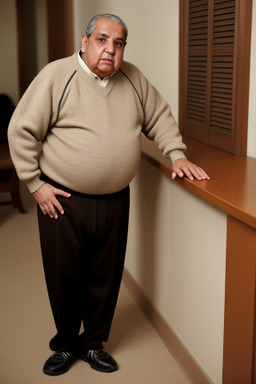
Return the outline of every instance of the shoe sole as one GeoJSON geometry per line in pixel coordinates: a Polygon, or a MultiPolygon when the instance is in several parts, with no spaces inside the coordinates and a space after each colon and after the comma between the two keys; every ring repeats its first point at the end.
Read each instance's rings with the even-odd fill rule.
{"type": "Polygon", "coordinates": [[[92,369],[93,369],[100,372],[108,373],[113,372],[118,370],[118,366],[117,365],[113,367],[111,367],[107,369],[101,368],[95,365],[89,360],[84,357],[80,357],[80,359],[88,363],[92,369]]]}
{"type": "Polygon", "coordinates": [[[51,370],[43,369],[43,373],[47,375],[54,376],[62,375],[63,374],[67,372],[68,372],[69,368],[68,366],[66,369],[61,371],[55,372],[51,370]]]}
{"type": "Polygon", "coordinates": [[[76,359],[75,357],[71,364],[66,367],[66,368],[61,371],[56,372],[52,370],[44,368],[43,369],[43,373],[50,376],[58,376],[63,374],[69,371],[70,367],[77,361],[77,357],[76,359]]]}

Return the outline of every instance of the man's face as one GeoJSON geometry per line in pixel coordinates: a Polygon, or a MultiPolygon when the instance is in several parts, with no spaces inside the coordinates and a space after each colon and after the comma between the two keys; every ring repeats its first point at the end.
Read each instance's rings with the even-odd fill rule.
{"type": "Polygon", "coordinates": [[[95,27],[90,37],[88,39],[85,34],[82,37],[81,50],[82,54],[82,58],[91,71],[99,76],[99,77],[104,78],[118,71],[123,61],[123,57],[125,44],[125,29],[123,25],[106,18],[102,18],[97,20],[95,27]]]}

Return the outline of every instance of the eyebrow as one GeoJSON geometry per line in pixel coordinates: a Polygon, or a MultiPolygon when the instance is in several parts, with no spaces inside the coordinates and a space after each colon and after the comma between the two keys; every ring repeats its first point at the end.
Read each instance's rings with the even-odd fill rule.
{"type": "MultiPolygon", "coordinates": [[[[99,32],[98,34],[97,32],[97,36],[106,37],[104,38],[109,38],[109,35],[108,35],[104,33],[99,32]]],[[[118,37],[114,40],[120,40],[124,42],[125,42],[125,39],[120,37],[118,37]]]]}

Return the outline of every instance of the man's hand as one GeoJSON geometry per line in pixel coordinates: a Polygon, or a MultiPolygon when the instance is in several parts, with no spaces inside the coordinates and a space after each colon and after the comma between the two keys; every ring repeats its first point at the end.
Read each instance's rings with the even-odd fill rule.
{"type": "Polygon", "coordinates": [[[58,219],[58,215],[56,209],[57,208],[60,213],[64,215],[64,211],[61,205],[58,200],[57,201],[56,195],[60,195],[68,198],[72,195],[62,190],[58,189],[47,183],[44,183],[35,193],[34,191],[33,195],[44,215],[48,215],[52,218],[58,219]]]}
{"type": "Polygon", "coordinates": [[[188,160],[183,158],[181,158],[174,161],[172,169],[172,179],[175,179],[176,177],[177,176],[181,178],[185,176],[186,176],[191,180],[195,180],[193,179],[200,180],[209,180],[210,178],[202,169],[188,160]]]}

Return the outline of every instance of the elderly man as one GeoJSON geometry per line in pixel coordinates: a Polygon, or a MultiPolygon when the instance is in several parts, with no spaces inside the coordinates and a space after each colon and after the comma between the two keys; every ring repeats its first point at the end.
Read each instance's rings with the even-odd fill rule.
{"type": "Polygon", "coordinates": [[[78,357],[89,363],[92,368],[104,372],[117,371],[118,364],[102,347],[108,338],[118,295],[124,262],[127,236],[129,211],[129,184],[135,173],[140,160],[142,131],[149,139],[156,141],[163,154],[171,159],[173,164],[173,178],[186,176],[200,180],[209,178],[202,169],[187,160],[184,153],[186,149],[168,104],[151,84],[135,66],[122,60],[127,38],[127,28],[123,21],[115,15],[104,14],[95,16],[88,25],[86,35],[82,35],[81,50],[70,57],[48,64],[33,81],[16,108],[9,127],[9,140],[12,158],[20,178],[25,182],[38,204],[38,217],[43,261],[47,286],[57,332],[50,342],[50,348],[54,352],[44,365],[43,372],[49,375],[65,374],[78,357]],[[79,332],[83,323],[83,332],[79,332]]]}

